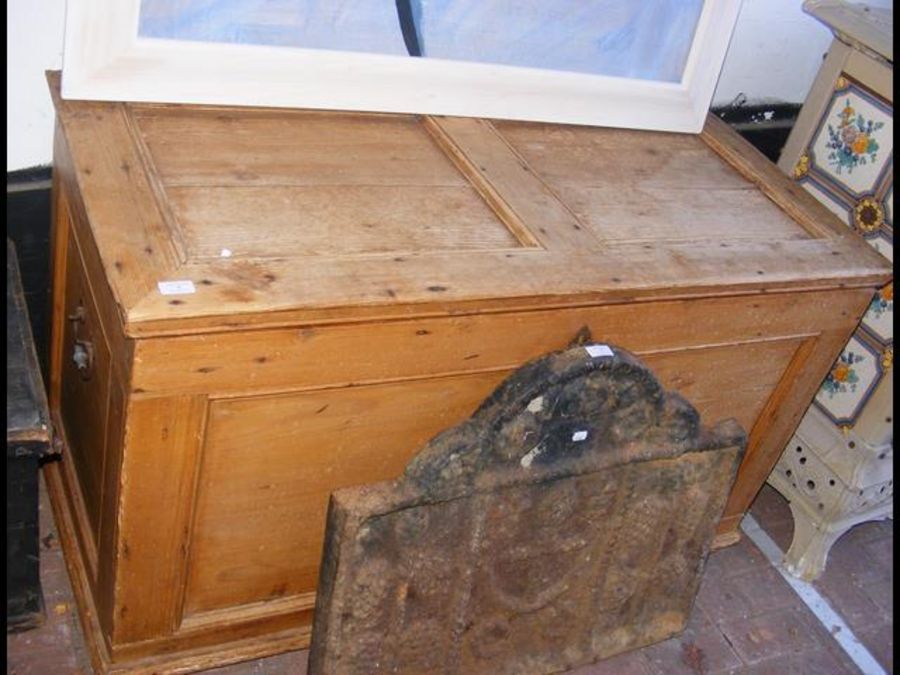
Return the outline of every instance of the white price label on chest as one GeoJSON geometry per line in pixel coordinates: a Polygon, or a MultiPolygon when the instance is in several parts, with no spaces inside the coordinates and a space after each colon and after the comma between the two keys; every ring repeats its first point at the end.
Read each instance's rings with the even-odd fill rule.
{"type": "Polygon", "coordinates": [[[160,294],[165,295],[176,295],[193,294],[196,290],[192,280],[177,280],[175,281],[161,281],[157,283],[160,294]]]}
{"type": "Polygon", "coordinates": [[[613,350],[606,345],[598,344],[594,344],[585,346],[585,349],[590,356],[594,358],[605,356],[613,356],[614,354],[613,350]]]}

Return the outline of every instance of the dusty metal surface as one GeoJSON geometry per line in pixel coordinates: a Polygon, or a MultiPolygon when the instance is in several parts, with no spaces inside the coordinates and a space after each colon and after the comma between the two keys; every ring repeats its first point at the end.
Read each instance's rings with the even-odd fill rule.
{"type": "Polygon", "coordinates": [[[38,459],[50,453],[51,439],[48,408],[31,332],[16,253],[12,242],[7,238],[7,407],[6,502],[7,536],[6,541],[7,631],[28,630],[41,625],[45,618],[39,571],[38,518],[38,459]]]}
{"type": "Polygon", "coordinates": [[[431,440],[397,481],[337,491],[330,504],[310,662],[310,673],[346,674],[355,673],[552,673],[668,638],[683,629],[699,584],[701,571],[745,442],[744,433],[734,421],[725,421],[712,430],[701,428],[696,411],[678,395],[664,392],[650,371],[626,351],[578,346],[524,365],[500,386],[469,420],[431,440]]]}
{"type": "Polygon", "coordinates": [[[22,287],[19,267],[14,246],[7,238],[7,445],[33,442],[47,446],[50,442],[50,430],[48,406],[41,378],[22,287]]]}

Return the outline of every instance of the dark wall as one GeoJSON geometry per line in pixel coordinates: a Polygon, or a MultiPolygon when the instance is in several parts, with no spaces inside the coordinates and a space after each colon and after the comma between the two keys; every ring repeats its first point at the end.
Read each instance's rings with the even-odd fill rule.
{"type": "Polygon", "coordinates": [[[777,162],[784,145],[800,111],[800,104],[778,104],[776,105],[764,105],[742,106],[716,109],[712,111],[731,126],[773,162],[777,162]]]}
{"type": "MultiPolygon", "coordinates": [[[[40,167],[7,174],[7,235],[15,243],[18,253],[23,285],[41,365],[46,374],[46,356],[49,334],[49,287],[50,181],[51,171],[49,167],[40,167]]],[[[799,106],[782,105],[778,106],[749,106],[712,111],[731,125],[774,162],[778,157],[799,110],[799,106]]]]}
{"type": "Polygon", "coordinates": [[[25,298],[27,304],[39,360],[45,375],[49,333],[49,292],[50,288],[49,265],[50,215],[50,183],[51,171],[49,167],[41,167],[7,174],[7,237],[14,242],[17,253],[25,298]]]}

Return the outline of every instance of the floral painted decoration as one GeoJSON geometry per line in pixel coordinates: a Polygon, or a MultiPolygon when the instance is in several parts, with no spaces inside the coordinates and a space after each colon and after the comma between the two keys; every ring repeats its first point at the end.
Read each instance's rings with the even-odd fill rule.
{"type": "Polygon", "coordinates": [[[883,122],[868,121],[852,107],[848,98],[845,106],[838,115],[840,121],[836,129],[832,124],[828,125],[829,140],[825,145],[831,151],[828,156],[829,162],[839,176],[844,168],[849,174],[858,166],[875,161],[880,146],[874,136],[874,132],[885,126],[883,122]]]}
{"type": "Polygon", "coordinates": [[[859,201],[854,208],[854,222],[856,227],[861,231],[867,233],[877,231],[884,223],[884,210],[880,203],[873,199],[867,197],[859,201]]]}
{"type": "Polygon", "coordinates": [[[799,158],[793,172],[793,176],[795,180],[800,180],[808,174],[810,160],[808,154],[804,153],[799,158]]]}
{"type": "Polygon", "coordinates": [[[863,360],[863,356],[854,354],[851,350],[841,355],[822,385],[822,389],[828,393],[830,399],[836,395],[849,392],[855,392],[859,378],[853,366],[863,360]]]}
{"type": "Polygon", "coordinates": [[[879,318],[886,312],[893,312],[893,283],[891,282],[876,293],[867,311],[872,313],[879,318]]]}

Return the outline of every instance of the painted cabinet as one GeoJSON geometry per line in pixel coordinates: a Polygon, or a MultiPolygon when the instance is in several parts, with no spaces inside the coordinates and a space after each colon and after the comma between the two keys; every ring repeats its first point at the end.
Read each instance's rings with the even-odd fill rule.
{"type": "MultiPolygon", "coordinates": [[[[785,558],[787,568],[807,580],[817,577],[825,567],[829,547],[850,527],[864,521],[893,517],[892,441],[893,281],[878,290],[855,332],[832,367],[768,482],[789,499],[796,524],[793,542],[785,558]]],[[[830,1],[804,3],[804,9],[833,29],[835,38],[778,163],[781,168],[825,205],[885,258],[892,261],[893,229],[893,184],[892,11],[830,1]]]]}

